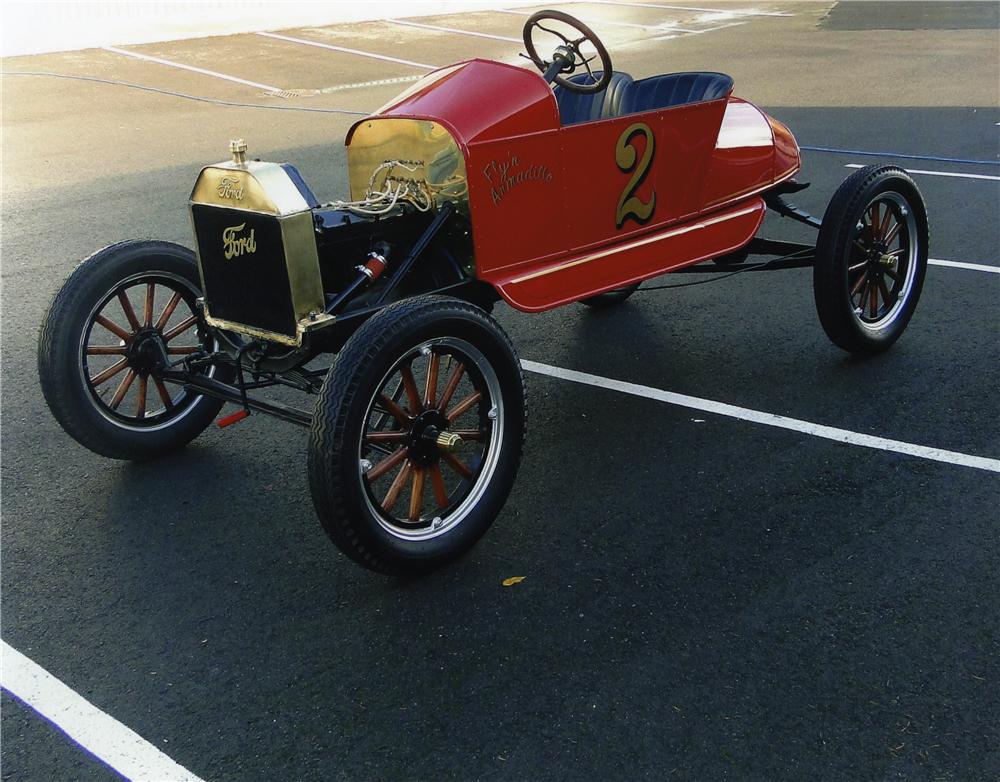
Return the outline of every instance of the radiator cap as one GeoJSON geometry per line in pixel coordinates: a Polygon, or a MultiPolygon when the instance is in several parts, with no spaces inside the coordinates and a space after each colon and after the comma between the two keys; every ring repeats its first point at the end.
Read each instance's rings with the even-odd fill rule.
{"type": "Polygon", "coordinates": [[[245,165],[246,161],[246,153],[248,146],[244,139],[236,139],[229,142],[229,150],[232,155],[232,163],[239,165],[245,165]]]}

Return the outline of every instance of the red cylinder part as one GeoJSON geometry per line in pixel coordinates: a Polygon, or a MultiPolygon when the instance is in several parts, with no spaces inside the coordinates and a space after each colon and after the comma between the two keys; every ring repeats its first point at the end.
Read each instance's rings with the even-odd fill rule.
{"type": "Polygon", "coordinates": [[[370,272],[370,279],[373,280],[377,279],[384,271],[387,265],[385,259],[380,255],[373,253],[372,252],[363,267],[370,272]]]}
{"type": "Polygon", "coordinates": [[[217,424],[219,428],[224,428],[240,421],[248,417],[250,414],[249,410],[245,409],[241,409],[232,414],[219,419],[218,419],[217,424]]]}

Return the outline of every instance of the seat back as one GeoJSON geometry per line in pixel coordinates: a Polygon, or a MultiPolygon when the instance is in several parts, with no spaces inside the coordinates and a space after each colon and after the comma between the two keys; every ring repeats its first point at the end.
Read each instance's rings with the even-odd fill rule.
{"type": "MultiPolygon", "coordinates": [[[[613,72],[609,83],[606,89],[596,93],[577,93],[555,84],[554,91],[559,109],[562,126],[593,120],[617,117],[625,113],[624,106],[627,92],[633,83],[632,77],[625,73],[613,72]]],[[[570,82],[584,84],[590,81],[589,75],[585,73],[575,75],[569,78],[570,82]]],[[[599,70],[593,74],[599,80],[603,74],[599,70]]]]}
{"type": "Polygon", "coordinates": [[[655,76],[633,82],[628,88],[622,113],[631,114],[690,103],[712,100],[725,97],[729,94],[733,86],[733,79],[726,74],[711,72],[687,72],[655,76]]]}

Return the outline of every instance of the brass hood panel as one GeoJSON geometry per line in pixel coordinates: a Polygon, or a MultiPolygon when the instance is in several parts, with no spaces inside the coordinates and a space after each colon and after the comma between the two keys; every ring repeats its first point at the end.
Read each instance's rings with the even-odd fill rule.
{"type": "Polygon", "coordinates": [[[384,169],[373,184],[374,189],[383,189],[386,178],[418,180],[426,184],[437,206],[446,201],[452,202],[461,213],[469,215],[468,192],[465,160],[461,150],[449,132],[439,123],[425,120],[392,118],[374,118],[360,122],[354,129],[347,150],[351,199],[360,200],[365,197],[372,175],[381,164],[392,161],[398,161],[416,170],[410,171],[405,168],[384,169]]]}
{"type": "Polygon", "coordinates": [[[190,202],[281,216],[285,216],[309,210],[309,205],[283,168],[275,163],[255,161],[239,164],[228,161],[205,167],[199,176],[191,195],[190,202]]]}

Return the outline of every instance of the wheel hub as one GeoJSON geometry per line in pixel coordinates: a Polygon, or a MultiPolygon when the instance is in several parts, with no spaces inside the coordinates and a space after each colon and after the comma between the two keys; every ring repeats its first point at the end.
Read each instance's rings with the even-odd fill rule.
{"type": "Polygon", "coordinates": [[[159,331],[152,327],[144,327],[134,334],[132,338],[126,346],[126,357],[131,367],[141,374],[148,374],[161,367],[166,351],[166,346],[159,331]]]}
{"type": "Polygon", "coordinates": [[[452,439],[447,437],[449,422],[445,415],[438,410],[434,409],[421,413],[413,422],[411,426],[409,445],[409,458],[418,465],[426,465],[435,462],[439,457],[443,448],[441,439],[452,439]]]}

